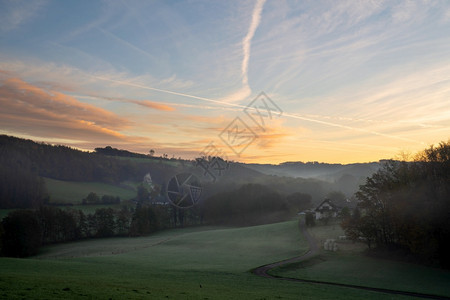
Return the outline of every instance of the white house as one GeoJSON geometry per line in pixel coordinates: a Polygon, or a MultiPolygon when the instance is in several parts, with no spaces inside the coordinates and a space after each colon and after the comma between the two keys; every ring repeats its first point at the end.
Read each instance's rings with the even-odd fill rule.
{"type": "Polygon", "coordinates": [[[337,216],[339,210],[337,206],[329,199],[326,199],[320,203],[318,207],[314,210],[315,212],[315,219],[317,220],[328,217],[332,217],[333,218],[337,216]]]}

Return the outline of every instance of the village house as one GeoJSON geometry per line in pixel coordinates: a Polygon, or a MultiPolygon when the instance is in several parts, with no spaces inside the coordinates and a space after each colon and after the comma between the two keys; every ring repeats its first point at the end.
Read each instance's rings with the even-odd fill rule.
{"type": "Polygon", "coordinates": [[[339,208],[329,199],[324,199],[326,200],[322,201],[314,211],[315,213],[315,219],[318,220],[325,218],[333,218],[337,217],[339,210],[339,208]]]}

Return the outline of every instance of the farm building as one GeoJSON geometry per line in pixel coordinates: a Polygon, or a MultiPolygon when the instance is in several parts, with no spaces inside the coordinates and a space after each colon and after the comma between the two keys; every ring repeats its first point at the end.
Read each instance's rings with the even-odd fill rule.
{"type": "Polygon", "coordinates": [[[315,219],[318,220],[323,218],[332,217],[332,218],[336,217],[339,211],[339,209],[330,199],[326,199],[320,203],[318,207],[314,210],[315,212],[315,219]]]}

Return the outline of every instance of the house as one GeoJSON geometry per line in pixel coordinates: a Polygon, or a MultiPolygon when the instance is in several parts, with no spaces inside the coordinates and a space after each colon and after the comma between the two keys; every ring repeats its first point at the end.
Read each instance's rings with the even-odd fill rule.
{"type": "Polygon", "coordinates": [[[320,203],[318,207],[314,210],[315,214],[315,219],[317,220],[330,217],[335,218],[339,212],[339,208],[329,199],[326,199],[320,203]]]}

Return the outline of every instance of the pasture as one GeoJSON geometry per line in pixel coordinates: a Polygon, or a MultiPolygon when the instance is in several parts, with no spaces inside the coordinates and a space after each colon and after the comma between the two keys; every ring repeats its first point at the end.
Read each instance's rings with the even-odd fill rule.
{"type": "Polygon", "coordinates": [[[180,162],[176,160],[172,160],[155,157],[150,157],[146,158],[142,157],[138,157],[118,156],[111,156],[111,157],[122,160],[127,160],[138,163],[154,163],[163,164],[176,167],[180,165],[180,162]]]}
{"type": "Polygon", "coordinates": [[[392,299],[392,296],[371,292],[262,278],[250,273],[251,269],[261,265],[299,255],[307,251],[307,245],[299,233],[296,221],[242,228],[222,228],[202,227],[170,230],[146,237],[91,240],[46,247],[40,255],[27,259],[0,258],[0,298],[17,299],[59,299],[63,298],[136,299],[309,299],[392,299]]]}
{"type": "Polygon", "coordinates": [[[10,212],[16,210],[14,209],[0,209],[0,221],[10,213],[10,212]]]}
{"type": "Polygon", "coordinates": [[[328,226],[317,226],[310,229],[311,234],[318,240],[319,246],[323,246],[323,242],[328,238],[333,238],[337,240],[339,249],[337,252],[324,251],[318,256],[303,262],[296,263],[271,270],[270,274],[284,277],[315,280],[339,283],[350,284],[372,287],[376,287],[413,292],[426,293],[450,297],[450,271],[409,263],[369,257],[361,253],[367,247],[361,243],[354,243],[350,241],[339,241],[338,237],[344,234],[341,228],[337,225],[330,225],[328,226]]]}
{"type": "Polygon", "coordinates": [[[123,200],[127,200],[136,196],[136,190],[128,189],[109,184],[90,182],[82,182],[64,181],[47,178],[44,178],[47,189],[50,196],[50,202],[66,203],[81,204],[82,199],[86,197],[91,192],[95,192],[99,197],[106,195],[119,196],[123,200]]]}

